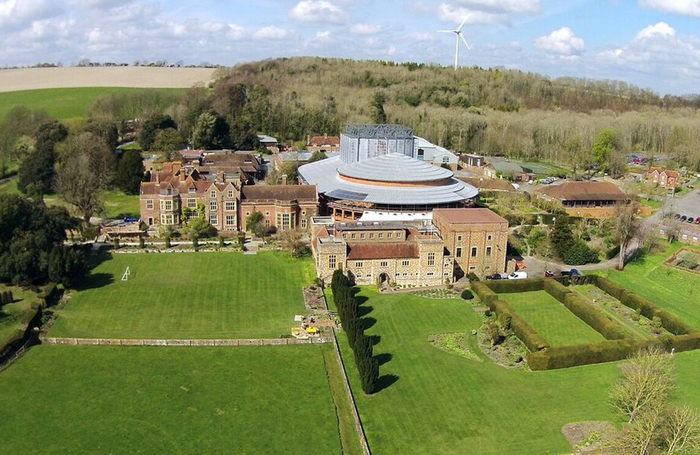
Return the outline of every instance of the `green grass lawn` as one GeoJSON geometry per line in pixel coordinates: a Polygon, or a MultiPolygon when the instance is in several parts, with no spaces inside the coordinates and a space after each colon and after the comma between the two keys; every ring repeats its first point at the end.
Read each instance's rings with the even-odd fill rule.
{"type": "Polygon", "coordinates": [[[16,286],[9,286],[0,284],[0,293],[9,290],[13,293],[14,302],[3,306],[0,310],[0,345],[2,345],[6,340],[16,329],[20,327],[20,321],[25,312],[30,309],[31,304],[36,297],[35,293],[16,286]]]}
{"type": "MultiPolygon", "coordinates": [[[[344,333],[340,338],[349,375],[373,453],[386,454],[540,455],[571,453],[572,449],[561,432],[561,427],[570,422],[589,420],[609,420],[619,423],[607,402],[610,388],[619,375],[617,365],[612,363],[533,373],[502,368],[487,360],[478,362],[434,348],[428,341],[429,334],[468,331],[479,327],[481,320],[468,303],[458,300],[433,300],[407,294],[381,295],[369,288],[363,288],[361,295],[370,299],[363,306],[372,309],[365,317],[373,324],[367,333],[381,337],[374,354],[389,354],[393,357],[380,367],[380,376],[395,375],[399,379],[372,397],[361,394],[358,375],[344,333]]],[[[697,376],[700,372],[700,350],[676,355],[678,388],[674,395],[676,401],[700,407],[700,391],[697,386],[697,376]]]]}
{"type": "Polygon", "coordinates": [[[341,454],[338,425],[321,354],[322,350],[333,349],[330,345],[213,348],[181,348],[40,346],[32,348],[25,356],[0,375],[0,432],[2,439],[0,454],[133,454],[142,453],[175,454],[341,454]]]}
{"type": "MultiPolygon", "coordinates": [[[[622,286],[648,299],[657,305],[671,312],[696,328],[700,330],[700,275],[695,273],[683,271],[665,266],[663,262],[674,253],[683,248],[700,251],[700,249],[678,243],[674,243],[660,252],[645,256],[628,264],[622,272],[611,270],[597,272],[622,286]]],[[[661,244],[666,247],[666,243],[661,244]]]]}
{"type": "Polygon", "coordinates": [[[605,341],[604,337],[572,313],[561,303],[545,291],[533,291],[535,292],[511,293],[498,294],[500,299],[510,304],[513,309],[525,319],[535,331],[539,333],[552,347],[566,346],[599,342],[605,341]]]}
{"type": "Polygon", "coordinates": [[[66,88],[44,89],[8,92],[0,93],[0,121],[4,120],[7,114],[13,107],[23,105],[30,109],[40,109],[44,110],[57,119],[63,121],[71,119],[86,117],[91,106],[96,99],[107,94],[146,91],[154,91],[165,93],[183,94],[188,89],[180,88],[164,88],[154,89],[119,87],[85,87],[83,88],[66,88]]]}
{"type": "Polygon", "coordinates": [[[294,260],[280,253],[260,253],[254,257],[236,253],[173,253],[169,254],[117,254],[95,268],[82,289],[66,303],[49,334],[60,337],[123,338],[275,338],[282,334],[289,334],[295,314],[305,314],[301,287],[313,281],[313,262],[309,260],[294,260]],[[128,281],[120,281],[127,266],[132,270],[128,281]]]}

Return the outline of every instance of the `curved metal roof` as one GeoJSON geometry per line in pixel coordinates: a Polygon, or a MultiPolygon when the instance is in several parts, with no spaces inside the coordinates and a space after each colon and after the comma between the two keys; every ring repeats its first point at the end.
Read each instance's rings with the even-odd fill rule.
{"type": "Polygon", "coordinates": [[[397,153],[393,153],[349,164],[338,168],[338,174],[353,178],[383,182],[392,182],[413,183],[428,182],[447,179],[453,177],[453,172],[449,170],[429,164],[406,155],[397,153]]]}
{"type": "MultiPolygon", "coordinates": [[[[341,178],[338,172],[345,165],[338,156],[304,165],[299,168],[299,174],[306,183],[318,185],[318,192],[336,199],[343,199],[388,205],[433,205],[459,202],[476,197],[479,193],[476,188],[452,177],[446,185],[405,187],[386,185],[375,185],[350,182],[341,178]]],[[[426,164],[439,172],[447,170],[426,164]]],[[[397,168],[392,171],[396,173],[402,172],[397,168]]],[[[366,175],[359,178],[368,179],[366,175]]],[[[368,160],[364,163],[368,163],[374,160],[368,160]]],[[[451,171],[447,177],[452,176],[451,171]]]]}

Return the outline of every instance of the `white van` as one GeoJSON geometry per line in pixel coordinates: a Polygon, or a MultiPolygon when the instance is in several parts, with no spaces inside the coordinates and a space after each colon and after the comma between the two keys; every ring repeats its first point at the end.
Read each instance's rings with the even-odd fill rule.
{"type": "Polygon", "coordinates": [[[527,272],[514,272],[507,276],[509,280],[523,279],[527,279],[529,277],[528,276],[527,272]]]}

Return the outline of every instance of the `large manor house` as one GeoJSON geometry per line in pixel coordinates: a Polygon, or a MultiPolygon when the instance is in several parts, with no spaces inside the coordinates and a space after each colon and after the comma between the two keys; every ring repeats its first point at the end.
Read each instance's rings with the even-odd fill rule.
{"type": "Polygon", "coordinates": [[[153,170],[150,181],[142,183],[140,195],[141,221],[152,228],[162,225],[177,227],[193,216],[204,216],[222,236],[246,230],[246,219],[254,212],[261,213],[265,224],[276,231],[299,229],[308,232],[319,278],[328,280],[335,269],[344,269],[360,284],[387,283],[410,286],[428,286],[449,283],[469,273],[481,276],[505,272],[508,229],[507,221],[490,210],[474,207],[478,192],[475,187],[456,178],[450,168],[424,159],[423,141],[415,137],[410,129],[396,125],[348,125],[346,132],[341,134],[339,152],[328,153],[327,158],[299,166],[299,182],[285,182],[281,185],[268,185],[257,178],[261,176],[260,162],[252,153],[216,152],[184,155],[182,162],[166,163],[161,170],[153,170]]]}

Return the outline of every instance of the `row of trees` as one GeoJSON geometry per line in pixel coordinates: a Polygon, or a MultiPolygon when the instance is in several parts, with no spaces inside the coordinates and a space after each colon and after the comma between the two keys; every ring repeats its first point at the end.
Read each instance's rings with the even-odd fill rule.
{"type": "Polygon", "coordinates": [[[362,390],[369,395],[378,391],[379,365],[377,360],[373,355],[373,343],[372,338],[367,336],[364,332],[363,322],[359,313],[359,303],[349,279],[341,270],[337,270],[333,273],[331,287],[342,325],[354,354],[355,361],[360,375],[362,390]]]}

